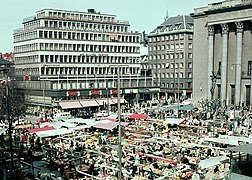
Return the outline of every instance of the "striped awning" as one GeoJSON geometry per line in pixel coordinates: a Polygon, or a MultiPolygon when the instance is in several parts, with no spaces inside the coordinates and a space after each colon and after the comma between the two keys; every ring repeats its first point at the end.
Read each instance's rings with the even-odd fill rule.
{"type": "Polygon", "coordinates": [[[108,103],[108,100],[110,105],[112,104],[115,104],[115,102],[110,99],[96,99],[96,101],[100,106],[108,103]]]}
{"type": "Polygon", "coordinates": [[[69,109],[82,108],[82,106],[78,100],[73,100],[75,101],[60,101],[59,103],[62,109],[69,109]]]}
{"type": "Polygon", "coordinates": [[[82,107],[92,107],[99,106],[99,105],[96,100],[80,100],[80,105],[81,103],[82,107]]]}
{"type": "MultiPolygon", "coordinates": [[[[120,104],[127,103],[127,101],[123,98],[120,99],[120,104]]],[[[118,101],[118,99],[117,98],[113,98],[112,100],[116,105],[118,101]]]]}

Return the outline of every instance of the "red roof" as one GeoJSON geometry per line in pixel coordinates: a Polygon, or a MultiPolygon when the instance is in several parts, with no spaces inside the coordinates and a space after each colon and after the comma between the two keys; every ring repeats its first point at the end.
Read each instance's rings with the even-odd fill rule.
{"type": "Polygon", "coordinates": [[[127,118],[132,119],[147,119],[149,116],[150,115],[144,114],[133,114],[127,118]]]}
{"type": "Polygon", "coordinates": [[[42,131],[53,130],[56,128],[50,126],[46,126],[42,128],[36,128],[28,130],[29,133],[34,133],[42,131]]]}

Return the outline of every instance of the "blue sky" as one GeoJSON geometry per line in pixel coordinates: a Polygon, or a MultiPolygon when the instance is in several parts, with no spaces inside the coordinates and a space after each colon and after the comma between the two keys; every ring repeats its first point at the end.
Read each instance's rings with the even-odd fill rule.
{"type": "Polygon", "coordinates": [[[111,14],[117,15],[117,20],[129,20],[131,27],[130,29],[136,31],[141,31],[145,30],[147,34],[154,29],[158,25],[162,23],[166,14],[166,11],[168,8],[169,16],[184,15],[189,14],[193,12],[195,8],[206,6],[210,3],[217,2],[221,0],[6,0],[1,8],[0,21],[1,26],[0,29],[0,52],[13,52],[13,40],[12,36],[13,30],[22,27],[22,22],[23,18],[35,15],[35,12],[41,9],[48,8],[55,8],[59,9],[70,10],[87,11],[88,8],[93,8],[102,13],[111,14]]]}

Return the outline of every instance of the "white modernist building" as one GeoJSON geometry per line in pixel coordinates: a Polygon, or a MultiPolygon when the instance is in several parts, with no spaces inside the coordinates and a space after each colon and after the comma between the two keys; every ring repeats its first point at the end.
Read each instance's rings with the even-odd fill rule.
{"type": "Polygon", "coordinates": [[[146,83],[146,77],[141,77],[140,49],[141,33],[129,31],[129,22],[117,20],[115,15],[103,14],[89,8],[87,12],[69,11],[52,9],[44,9],[36,12],[35,16],[30,17],[23,19],[23,28],[14,31],[14,50],[17,76],[20,76],[19,80],[27,80],[22,82],[24,87],[31,90],[30,97],[35,105],[46,102],[46,106],[51,106],[53,102],[65,99],[92,98],[92,96],[101,96],[113,93],[117,86],[117,75],[119,70],[121,82],[121,87],[124,95],[131,94],[137,94],[139,86],[151,87],[151,77],[147,77],[148,82],[146,83]]]}

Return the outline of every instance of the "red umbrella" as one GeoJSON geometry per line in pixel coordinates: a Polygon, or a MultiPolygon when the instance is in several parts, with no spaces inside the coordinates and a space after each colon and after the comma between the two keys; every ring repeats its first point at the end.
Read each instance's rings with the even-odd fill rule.
{"type": "Polygon", "coordinates": [[[52,119],[47,118],[45,122],[52,122],[52,119]]]}
{"type": "Polygon", "coordinates": [[[56,129],[54,127],[46,126],[42,128],[36,128],[28,130],[29,133],[33,133],[43,131],[52,130],[56,129]]]}
{"type": "Polygon", "coordinates": [[[38,118],[36,121],[36,123],[44,123],[45,121],[44,122],[43,118],[38,118]]]}

